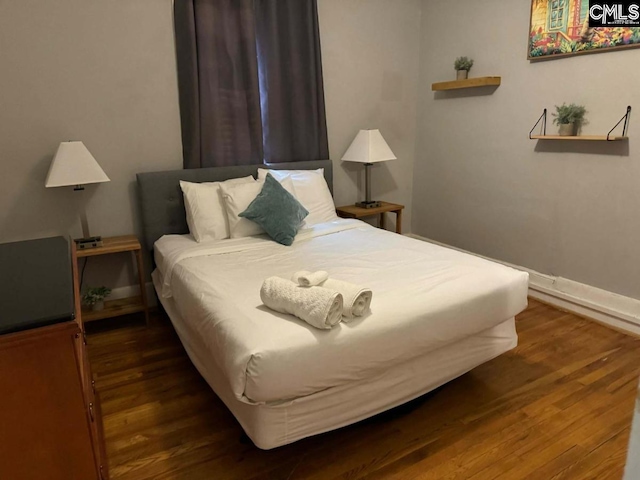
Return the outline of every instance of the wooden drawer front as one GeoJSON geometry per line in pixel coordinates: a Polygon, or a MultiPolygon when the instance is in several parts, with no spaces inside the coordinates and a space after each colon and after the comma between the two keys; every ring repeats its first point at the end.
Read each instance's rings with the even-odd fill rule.
{"type": "Polygon", "coordinates": [[[80,342],[81,344],[80,348],[82,349],[81,354],[80,365],[82,365],[82,370],[83,374],[82,381],[83,390],[84,390],[85,403],[88,407],[90,402],[93,402],[93,398],[95,395],[95,387],[93,381],[93,374],[91,371],[91,365],[89,362],[89,354],[87,353],[86,340],[86,336],[84,333],[80,342]]]}
{"type": "Polygon", "coordinates": [[[83,391],[85,398],[85,403],[88,404],[91,387],[92,376],[86,348],[86,335],[81,331],[76,337],[75,344],[79,375],[82,383],[83,391]]]}
{"type": "Polygon", "coordinates": [[[91,420],[91,429],[93,450],[96,462],[96,468],[100,475],[101,480],[108,480],[108,467],[107,460],[103,438],[103,433],[102,414],[99,396],[96,391],[89,407],[89,412],[91,420]]]}
{"type": "Polygon", "coordinates": [[[76,243],[72,242],[72,266],[75,297],[75,306],[76,320],[81,332],[75,344],[80,376],[83,388],[85,412],[90,429],[91,444],[96,471],[99,479],[108,480],[108,470],[104,442],[102,422],[102,416],[99,399],[95,387],[88,357],[86,335],[84,331],[84,325],[80,300],[81,298],[78,271],[76,243]]]}
{"type": "Polygon", "coordinates": [[[83,350],[83,356],[85,363],[85,369],[84,367],[86,388],[85,393],[85,402],[87,419],[91,428],[91,435],[92,447],[97,471],[101,474],[101,479],[106,480],[108,476],[107,462],[103,438],[102,413],[98,394],[95,389],[95,385],[88,360],[88,355],[85,347],[83,350]]]}

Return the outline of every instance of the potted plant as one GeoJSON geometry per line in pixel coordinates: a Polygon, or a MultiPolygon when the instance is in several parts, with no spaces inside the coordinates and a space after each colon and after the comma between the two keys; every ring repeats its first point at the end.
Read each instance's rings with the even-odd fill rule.
{"type": "Polygon", "coordinates": [[[468,78],[468,72],[472,67],[474,62],[473,59],[470,59],[465,56],[459,57],[455,60],[454,65],[455,69],[457,72],[457,80],[463,80],[468,78]]]}
{"type": "Polygon", "coordinates": [[[100,287],[92,287],[88,288],[86,292],[82,298],[84,304],[92,307],[92,310],[96,311],[104,309],[104,299],[111,293],[111,289],[102,286],[100,287]]]}
{"type": "Polygon", "coordinates": [[[556,113],[553,114],[554,118],[554,123],[559,126],[559,136],[573,136],[577,135],[577,127],[583,122],[586,111],[585,107],[580,105],[572,104],[567,105],[564,103],[560,106],[556,106],[556,113]]]}

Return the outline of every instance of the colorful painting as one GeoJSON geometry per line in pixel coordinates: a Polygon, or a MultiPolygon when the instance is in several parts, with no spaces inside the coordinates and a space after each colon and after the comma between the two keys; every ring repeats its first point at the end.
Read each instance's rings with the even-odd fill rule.
{"type": "Polygon", "coordinates": [[[588,22],[589,0],[532,0],[528,55],[529,60],[540,60],[561,57],[578,54],[602,52],[625,48],[640,47],[640,27],[602,27],[590,28],[588,22]]]}

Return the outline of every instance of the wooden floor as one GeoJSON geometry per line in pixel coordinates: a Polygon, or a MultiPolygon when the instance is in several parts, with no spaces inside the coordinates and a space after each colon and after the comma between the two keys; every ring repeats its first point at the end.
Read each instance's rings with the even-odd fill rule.
{"type": "Polygon", "coordinates": [[[154,326],[147,329],[141,316],[89,325],[89,354],[101,397],[111,477],[115,479],[368,479],[477,479],[618,479],[622,477],[640,367],[640,340],[531,300],[529,308],[516,319],[521,344],[516,349],[476,369],[413,404],[355,425],[270,451],[261,451],[245,439],[238,424],[193,368],[169,322],[158,317],[154,326]]]}

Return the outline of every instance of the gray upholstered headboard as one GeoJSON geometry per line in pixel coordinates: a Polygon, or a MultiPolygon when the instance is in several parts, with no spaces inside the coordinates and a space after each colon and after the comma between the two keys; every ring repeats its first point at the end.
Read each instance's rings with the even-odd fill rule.
{"type": "Polygon", "coordinates": [[[331,191],[333,192],[332,173],[332,160],[311,161],[258,165],[189,169],[170,171],[142,173],[137,174],[137,179],[144,232],[144,241],[147,249],[151,251],[156,240],[167,234],[184,234],[189,232],[186,219],[183,197],[179,184],[180,180],[195,182],[212,182],[250,175],[257,177],[257,168],[310,170],[324,168],[324,176],[331,191]]]}

